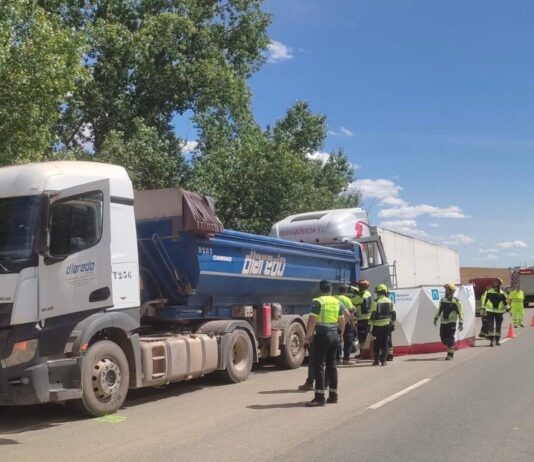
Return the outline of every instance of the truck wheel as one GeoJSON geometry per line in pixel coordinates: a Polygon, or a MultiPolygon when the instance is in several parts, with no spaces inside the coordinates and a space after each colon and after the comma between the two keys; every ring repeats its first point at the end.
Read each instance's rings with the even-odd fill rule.
{"type": "Polygon", "coordinates": [[[83,359],[82,374],[82,398],[69,403],[86,415],[98,417],[115,412],[123,405],[129,386],[129,369],[127,359],[123,351],[115,342],[104,340],[91,345],[83,359]]]}
{"type": "Polygon", "coordinates": [[[230,342],[226,352],[226,369],[222,373],[223,379],[228,382],[235,383],[245,381],[248,377],[252,368],[253,360],[253,355],[252,344],[247,333],[239,329],[237,329],[230,333],[230,342]]]}
{"type": "Polygon", "coordinates": [[[280,359],[282,367],[289,369],[294,369],[300,367],[304,360],[305,356],[304,339],[305,341],[305,331],[302,325],[298,322],[293,322],[286,331],[285,336],[285,341],[280,359]]]}

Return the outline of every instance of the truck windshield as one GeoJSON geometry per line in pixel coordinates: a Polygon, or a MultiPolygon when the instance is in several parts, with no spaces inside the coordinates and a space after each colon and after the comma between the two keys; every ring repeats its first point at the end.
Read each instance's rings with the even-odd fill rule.
{"type": "Polygon", "coordinates": [[[26,197],[4,198],[0,198],[0,260],[6,268],[6,262],[20,260],[26,260],[34,257],[34,243],[36,234],[37,220],[39,212],[40,196],[24,196],[26,197]]]}

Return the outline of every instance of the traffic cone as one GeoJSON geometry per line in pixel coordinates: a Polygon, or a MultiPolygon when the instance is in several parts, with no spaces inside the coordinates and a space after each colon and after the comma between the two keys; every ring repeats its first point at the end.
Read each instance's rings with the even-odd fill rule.
{"type": "Polygon", "coordinates": [[[533,315],[531,323],[531,327],[534,327],[534,315],[533,315]]]}
{"type": "Polygon", "coordinates": [[[516,338],[516,335],[512,324],[510,324],[509,327],[507,335],[506,339],[507,338],[516,338]]]}

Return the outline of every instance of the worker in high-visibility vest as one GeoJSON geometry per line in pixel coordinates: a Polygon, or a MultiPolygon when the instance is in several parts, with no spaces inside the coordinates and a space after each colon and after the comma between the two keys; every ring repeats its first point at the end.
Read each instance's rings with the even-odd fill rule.
{"type": "Polygon", "coordinates": [[[350,355],[353,351],[354,345],[353,343],[354,339],[356,318],[354,314],[354,307],[351,300],[347,295],[348,292],[346,284],[340,284],[338,291],[338,295],[335,296],[340,302],[346,311],[350,313],[349,317],[346,321],[342,337],[343,343],[342,341],[343,364],[347,365],[351,364],[350,355]]]}
{"type": "Polygon", "coordinates": [[[387,365],[388,343],[388,338],[396,320],[396,314],[393,303],[388,296],[388,287],[384,284],[380,284],[375,287],[375,291],[377,298],[372,302],[371,309],[370,320],[372,328],[371,332],[375,339],[374,344],[374,360],[373,365],[378,365],[379,363],[383,366],[387,365]]]}
{"type": "Polygon", "coordinates": [[[484,309],[483,308],[485,303],[487,291],[491,289],[492,285],[488,285],[482,295],[480,301],[480,310],[479,312],[481,320],[481,329],[479,335],[479,337],[483,338],[487,338],[488,327],[487,326],[487,316],[484,309]]]}
{"type": "Polygon", "coordinates": [[[496,278],[493,283],[491,288],[485,292],[484,304],[481,307],[481,315],[487,315],[487,338],[491,341],[489,346],[500,345],[501,329],[504,313],[509,310],[506,294],[501,289],[502,281],[500,278],[496,278]]]}
{"type": "Polygon", "coordinates": [[[372,293],[368,290],[369,284],[368,280],[362,279],[357,282],[357,286],[352,288],[353,292],[351,299],[355,309],[355,316],[357,320],[356,328],[357,330],[358,340],[360,348],[360,356],[368,334],[370,326],[370,314],[372,299],[372,293]]]}
{"type": "Polygon", "coordinates": [[[434,324],[435,326],[440,319],[440,334],[441,342],[448,347],[446,360],[450,360],[454,357],[456,326],[458,321],[458,330],[463,331],[463,311],[461,303],[459,301],[454,295],[456,291],[456,285],[448,283],[444,285],[445,291],[445,295],[440,301],[438,311],[434,319],[434,324]]]}
{"type": "Polygon", "coordinates": [[[321,296],[313,300],[313,304],[308,321],[306,342],[310,343],[313,339],[313,358],[315,375],[315,396],[313,400],[306,403],[306,407],[325,406],[325,363],[328,377],[329,391],[328,403],[338,403],[338,377],[336,365],[336,354],[339,342],[338,328],[343,333],[346,312],[339,300],[331,295],[331,284],[323,279],[320,283],[321,296]]]}
{"type": "Polygon", "coordinates": [[[512,322],[514,327],[524,327],[523,321],[525,312],[524,307],[525,295],[523,290],[516,286],[511,291],[508,295],[508,302],[511,308],[512,318],[512,322]]]}

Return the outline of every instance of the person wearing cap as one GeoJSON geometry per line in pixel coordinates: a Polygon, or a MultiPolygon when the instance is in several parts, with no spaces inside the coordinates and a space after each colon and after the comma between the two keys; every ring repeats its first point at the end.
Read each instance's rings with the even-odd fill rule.
{"type": "Polygon", "coordinates": [[[500,278],[496,278],[493,282],[492,287],[485,293],[484,303],[481,307],[481,314],[486,315],[487,317],[487,338],[491,341],[489,346],[500,345],[501,329],[504,313],[509,310],[506,294],[501,289],[502,281],[500,278]]]}
{"type": "Polygon", "coordinates": [[[304,404],[308,407],[325,406],[325,363],[328,377],[329,391],[328,403],[338,403],[338,377],[336,365],[336,354],[339,343],[338,327],[343,332],[345,317],[345,310],[338,299],[331,295],[331,284],[324,279],[320,283],[321,296],[313,300],[313,304],[308,321],[306,343],[313,343],[313,359],[315,375],[315,396],[313,400],[304,404]]]}
{"type": "Polygon", "coordinates": [[[356,319],[354,313],[354,308],[351,300],[347,295],[348,290],[346,284],[341,284],[339,287],[337,296],[335,296],[340,302],[346,312],[350,314],[346,320],[342,338],[343,340],[343,364],[347,365],[351,364],[350,359],[350,355],[354,346],[353,344],[355,331],[355,325],[356,319]]]}
{"type": "Polygon", "coordinates": [[[372,328],[372,334],[375,339],[374,344],[374,360],[373,365],[378,365],[379,363],[383,366],[387,365],[388,343],[388,339],[392,328],[396,320],[396,314],[393,303],[388,296],[388,287],[384,284],[380,284],[375,287],[376,299],[372,302],[370,316],[370,321],[372,328]]]}
{"type": "Polygon", "coordinates": [[[508,302],[511,308],[513,326],[517,328],[520,327],[524,327],[523,321],[525,312],[524,307],[525,295],[523,291],[516,285],[510,292],[508,295],[508,302]]]}
{"type": "Polygon", "coordinates": [[[441,342],[448,347],[446,360],[450,360],[454,358],[455,344],[455,339],[457,320],[459,332],[463,330],[463,311],[461,303],[459,301],[454,295],[456,291],[456,286],[453,284],[444,284],[445,295],[440,301],[438,311],[434,319],[434,324],[435,326],[440,319],[440,332],[441,342]]]}
{"type": "Polygon", "coordinates": [[[369,324],[372,299],[372,293],[368,290],[369,284],[368,280],[362,279],[357,282],[357,287],[352,287],[353,291],[353,295],[351,301],[355,309],[355,316],[357,320],[356,326],[358,339],[360,347],[360,356],[368,334],[370,325],[369,324]]]}

